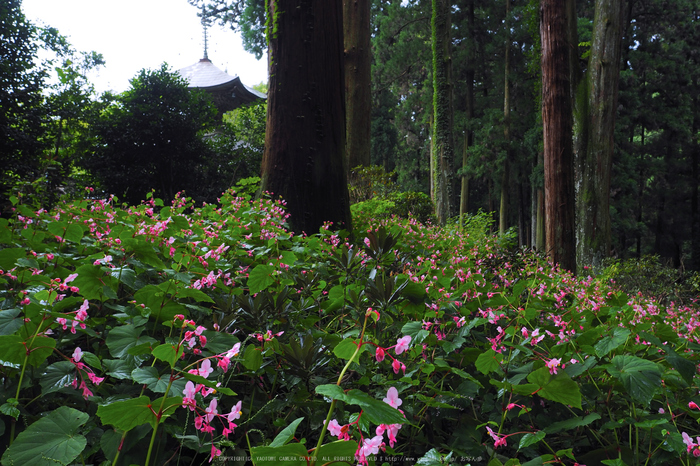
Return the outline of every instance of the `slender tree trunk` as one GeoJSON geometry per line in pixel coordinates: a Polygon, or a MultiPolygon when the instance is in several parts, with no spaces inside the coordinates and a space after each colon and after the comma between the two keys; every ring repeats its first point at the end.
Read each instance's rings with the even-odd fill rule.
{"type": "Polygon", "coordinates": [[[369,166],[371,142],[370,130],[371,116],[371,76],[370,31],[370,0],[343,0],[343,15],[345,58],[346,124],[346,148],[349,170],[359,166],[369,166]]]}
{"type": "Polygon", "coordinates": [[[292,228],[298,232],[315,233],[327,221],[333,222],[335,227],[351,228],[347,179],[347,165],[345,157],[345,116],[342,5],[341,0],[269,0],[268,7],[269,21],[268,30],[270,73],[266,138],[262,166],[262,189],[284,198],[287,203],[292,228]]]}
{"type": "Polygon", "coordinates": [[[450,48],[451,36],[450,32],[451,26],[450,16],[452,3],[448,0],[432,0],[432,38],[434,95],[433,100],[434,114],[433,131],[434,153],[434,185],[436,216],[439,224],[444,225],[448,218],[452,216],[452,167],[454,156],[453,128],[452,79],[452,66],[450,48]]]}
{"type": "MultiPolygon", "coordinates": [[[[468,213],[469,203],[469,177],[467,173],[468,157],[468,150],[473,143],[473,131],[468,127],[465,132],[462,162],[462,170],[460,204],[460,218],[464,220],[465,215],[468,213]]],[[[475,57],[468,57],[469,62],[467,66],[466,77],[466,117],[468,124],[474,118],[474,78],[475,72],[473,64],[475,57]]],[[[467,7],[467,18],[472,49],[475,49],[474,39],[474,0],[469,0],[467,7]]]]}
{"type": "MultiPolygon", "coordinates": [[[[691,263],[690,265],[693,270],[700,270],[700,212],[699,205],[700,201],[699,196],[700,174],[700,144],[697,136],[700,129],[700,122],[698,116],[698,105],[700,105],[700,101],[696,91],[694,99],[694,110],[692,135],[693,139],[691,143],[692,151],[692,158],[691,217],[691,231],[692,235],[691,244],[691,263]]],[[[692,87],[697,89],[697,85],[692,87]]]]}
{"type": "Polygon", "coordinates": [[[499,235],[505,235],[507,228],[508,217],[510,173],[511,144],[510,135],[510,109],[511,105],[510,92],[510,51],[511,47],[510,28],[510,4],[511,0],[506,0],[506,16],[505,23],[506,37],[505,56],[504,91],[504,138],[506,146],[506,153],[501,182],[501,193],[499,223],[499,235]]]}
{"type": "Polygon", "coordinates": [[[540,6],[541,20],[540,28],[542,49],[541,65],[542,73],[542,109],[544,152],[545,196],[545,223],[547,252],[550,260],[575,273],[574,202],[572,128],[572,120],[569,67],[569,46],[567,38],[567,17],[565,4],[557,0],[541,0],[540,6]]]}
{"type": "Polygon", "coordinates": [[[580,187],[577,198],[577,262],[581,265],[590,265],[596,269],[600,267],[604,258],[609,255],[611,247],[611,227],[609,210],[610,196],[610,180],[614,147],[614,132],[620,67],[623,5],[622,0],[596,0],[592,47],[586,78],[587,98],[586,133],[581,136],[586,138],[585,151],[580,154],[581,160],[579,165],[580,187]]]}

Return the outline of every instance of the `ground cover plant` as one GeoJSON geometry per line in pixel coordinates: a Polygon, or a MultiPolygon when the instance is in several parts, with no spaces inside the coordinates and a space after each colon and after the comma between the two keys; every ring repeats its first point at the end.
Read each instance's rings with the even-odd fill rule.
{"type": "Polygon", "coordinates": [[[699,303],[660,303],[642,295],[628,296],[603,277],[571,277],[532,253],[519,251],[485,234],[481,220],[472,231],[457,224],[438,229],[409,218],[369,219],[351,235],[327,225],[315,236],[298,235],[287,230],[284,203],[267,198],[252,200],[229,191],[215,204],[196,207],[180,196],[170,204],[151,198],[138,207],[119,208],[114,198],[67,201],[51,211],[34,210],[14,199],[14,217],[0,220],[0,398],[2,465],[97,464],[103,465],[276,464],[531,464],[696,464],[700,451],[700,397],[698,393],[699,303]]]}

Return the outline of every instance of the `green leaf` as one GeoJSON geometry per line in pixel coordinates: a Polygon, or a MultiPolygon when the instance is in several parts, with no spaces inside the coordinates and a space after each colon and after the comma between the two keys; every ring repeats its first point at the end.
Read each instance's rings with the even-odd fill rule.
{"type": "Polygon", "coordinates": [[[20,258],[25,258],[27,253],[24,248],[5,248],[0,251],[0,269],[6,270],[14,268],[16,261],[20,258]]]}
{"type": "Polygon", "coordinates": [[[318,459],[316,464],[323,465],[331,463],[344,463],[355,464],[355,452],[357,451],[358,445],[356,441],[351,440],[349,441],[340,440],[323,445],[314,456],[318,459]]]}
{"type": "Polygon", "coordinates": [[[69,361],[61,361],[48,366],[46,369],[40,380],[43,395],[57,391],[71,384],[77,378],[77,370],[75,365],[69,361]]]}
{"type": "Polygon", "coordinates": [[[345,393],[342,388],[334,384],[325,384],[316,387],[316,393],[334,399],[342,401],[346,403],[360,406],[363,410],[363,416],[366,416],[369,421],[375,424],[403,424],[407,422],[402,413],[385,402],[372,398],[368,394],[356,389],[351,390],[345,393]]]}
{"type": "Polygon", "coordinates": [[[131,324],[120,326],[111,330],[107,336],[106,341],[107,346],[113,358],[120,358],[128,354],[129,349],[138,345],[146,343],[154,344],[158,341],[148,336],[140,336],[143,330],[142,326],[137,327],[131,324]]]}
{"type": "Polygon", "coordinates": [[[78,277],[70,284],[79,288],[79,294],[89,300],[100,300],[104,301],[107,297],[105,293],[105,288],[109,289],[113,294],[118,286],[118,281],[110,275],[106,275],[101,267],[90,264],[84,264],[76,270],[78,277]]]}
{"type": "Polygon", "coordinates": [[[443,458],[441,454],[437,450],[433,448],[427,452],[420,458],[416,461],[415,465],[426,466],[444,466],[443,458]]]}
{"type": "Polygon", "coordinates": [[[144,368],[137,368],[132,371],[131,376],[136,383],[147,385],[150,390],[156,393],[165,393],[168,388],[170,379],[170,375],[168,374],[161,375],[155,367],[146,367],[144,368]]]}
{"type": "Polygon", "coordinates": [[[263,446],[251,448],[251,455],[253,464],[257,466],[274,466],[282,464],[287,465],[295,464],[296,465],[307,465],[306,457],[309,456],[305,446],[299,443],[294,443],[278,447],[263,446]]]}
{"type": "Polygon", "coordinates": [[[213,380],[209,380],[201,376],[193,374],[187,373],[181,373],[184,378],[193,382],[196,384],[201,384],[209,388],[213,388],[218,392],[228,396],[235,396],[236,394],[234,391],[228,388],[220,386],[217,386],[217,381],[213,380]]]}
{"type": "Polygon", "coordinates": [[[623,385],[632,398],[645,406],[649,404],[657,390],[661,388],[661,371],[656,363],[635,356],[625,355],[618,355],[613,358],[612,363],[606,367],[608,373],[622,382],[623,385]]]}
{"type": "Polygon", "coordinates": [[[152,354],[155,358],[167,362],[173,368],[180,357],[184,352],[184,347],[180,345],[179,349],[172,345],[168,344],[162,344],[153,349],[152,354]]]}
{"type": "Polygon", "coordinates": [[[476,361],[476,368],[485,375],[491,372],[497,371],[500,367],[500,359],[503,357],[492,349],[490,349],[480,354],[476,361]]]}
{"type": "Polygon", "coordinates": [[[601,418],[600,414],[593,413],[584,417],[580,416],[569,419],[551,424],[544,429],[545,433],[552,434],[557,433],[561,431],[573,429],[578,427],[585,426],[601,418]]]}
{"type": "Polygon", "coordinates": [[[163,398],[156,399],[152,402],[147,396],[142,396],[138,398],[118,401],[106,405],[98,406],[97,415],[101,420],[103,424],[111,425],[123,431],[128,431],[140,425],[148,423],[155,428],[158,424],[158,420],[155,414],[162,404],[164,408],[160,421],[164,420],[167,417],[178,407],[182,406],[182,397],[173,397],[165,399],[163,404],[163,398]]]}
{"type": "Polygon", "coordinates": [[[18,335],[6,335],[0,337],[0,359],[13,364],[24,364],[26,359],[27,363],[35,367],[38,367],[52,354],[57,342],[51,338],[43,336],[38,336],[27,341],[18,335]]]}
{"type": "Polygon", "coordinates": [[[409,322],[404,325],[401,330],[401,334],[411,336],[411,344],[414,345],[421,344],[429,334],[429,332],[422,328],[422,322],[409,322]]]}
{"type": "Polygon", "coordinates": [[[262,264],[257,266],[249,273],[248,284],[249,291],[252,296],[266,289],[270,286],[275,283],[275,279],[271,276],[275,269],[273,266],[265,265],[262,264]]]}
{"type": "Polygon", "coordinates": [[[0,311],[0,335],[10,335],[16,332],[24,323],[23,318],[19,317],[21,312],[20,309],[7,309],[9,310],[0,311]]]}
{"type": "Polygon", "coordinates": [[[284,445],[288,443],[293,438],[297,428],[299,424],[303,421],[303,417],[296,419],[278,434],[269,446],[272,447],[279,447],[284,445]]]}
{"type": "Polygon", "coordinates": [[[55,466],[59,464],[70,464],[77,458],[84,449],[87,443],[86,438],[78,433],[80,427],[88,421],[89,415],[72,408],[63,406],[35,422],[17,436],[15,440],[2,457],[2,466],[18,465],[29,466],[55,466]]]}
{"type": "Polygon", "coordinates": [[[536,434],[528,433],[521,438],[519,443],[518,450],[522,449],[535,444],[539,442],[544,438],[546,434],[544,430],[539,430],[536,434]]]}
{"type": "Polygon", "coordinates": [[[242,362],[243,366],[252,371],[257,371],[262,365],[263,358],[261,349],[256,347],[253,345],[248,345],[245,350],[244,358],[242,362]]]}
{"type": "Polygon", "coordinates": [[[556,374],[550,374],[549,369],[545,366],[529,374],[527,380],[531,383],[539,385],[540,389],[537,393],[543,398],[581,409],[581,394],[578,384],[570,378],[566,372],[561,370],[556,374]]]}
{"type": "Polygon", "coordinates": [[[612,336],[607,336],[602,339],[594,346],[596,355],[600,358],[606,355],[626,342],[631,333],[628,329],[620,327],[615,327],[612,336]]]}
{"type": "Polygon", "coordinates": [[[179,288],[177,292],[178,298],[191,298],[198,302],[203,302],[214,303],[214,300],[205,293],[195,288],[179,288]]]}
{"type": "MultiPolygon", "coordinates": [[[[350,360],[358,349],[357,340],[348,338],[343,340],[335,347],[333,351],[336,357],[347,360],[350,360]]],[[[362,345],[362,346],[353,360],[357,363],[359,360],[359,356],[362,352],[367,351],[366,345],[362,345]]]]}

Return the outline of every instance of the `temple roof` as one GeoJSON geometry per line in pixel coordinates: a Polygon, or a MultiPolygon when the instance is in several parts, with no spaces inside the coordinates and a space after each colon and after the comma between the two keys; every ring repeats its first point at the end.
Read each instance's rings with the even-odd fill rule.
{"type": "Polygon", "coordinates": [[[253,102],[262,99],[266,99],[266,95],[244,85],[238,76],[232,76],[216,67],[208,58],[202,58],[196,63],[187,67],[178,70],[178,73],[190,83],[188,87],[195,88],[200,88],[213,94],[218,107],[225,112],[253,102]]]}

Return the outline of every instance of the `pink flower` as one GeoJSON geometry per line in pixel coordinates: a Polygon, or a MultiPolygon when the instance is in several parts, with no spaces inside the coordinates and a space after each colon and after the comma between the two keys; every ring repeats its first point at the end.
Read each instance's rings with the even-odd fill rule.
{"type": "Polygon", "coordinates": [[[550,374],[557,374],[557,368],[560,364],[561,363],[561,359],[553,358],[546,363],[546,366],[549,368],[550,374]]]}
{"type": "Polygon", "coordinates": [[[383,348],[379,347],[378,346],[375,353],[376,361],[379,362],[380,362],[384,360],[385,358],[385,352],[383,348]]]}
{"type": "Polygon", "coordinates": [[[189,407],[190,410],[194,411],[196,404],[195,398],[196,390],[194,384],[190,381],[188,381],[183,392],[185,396],[183,399],[183,407],[189,407]]]}
{"type": "Polygon", "coordinates": [[[77,347],[74,351],[72,355],[72,357],[75,362],[79,362],[82,357],[83,353],[80,347],[77,347]]]}
{"type": "Polygon", "coordinates": [[[240,418],[242,414],[242,401],[238,401],[238,403],[233,407],[231,411],[227,416],[227,420],[231,423],[232,421],[240,418]]]}
{"type": "Polygon", "coordinates": [[[237,343],[226,353],[225,357],[230,358],[237,356],[240,352],[241,342],[237,343]]]}
{"type": "Polygon", "coordinates": [[[382,400],[388,404],[392,407],[397,409],[402,404],[402,400],[398,396],[398,390],[394,387],[390,387],[387,393],[387,397],[382,400]]]}
{"type": "Polygon", "coordinates": [[[207,414],[205,416],[207,423],[210,423],[218,413],[217,410],[217,401],[215,398],[211,400],[209,407],[206,408],[205,411],[207,414]]]}
{"type": "Polygon", "coordinates": [[[206,378],[213,372],[213,368],[211,366],[211,362],[209,359],[205,359],[202,364],[199,370],[199,375],[205,378],[206,378]]]}
{"type": "Polygon", "coordinates": [[[336,419],[332,419],[329,423],[327,428],[331,434],[331,435],[335,436],[339,436],[341,433],[342,426],[338,423],[336,419]]]}
{"type": "Polygon", "coordinates": [[[370,439],[364,439],[363,442],[361,454],[363,456],[367,456],[373,454],[378,454],[379,449],[383,443],[383,438],[380,434],[370,439]]]}
{"type": "Polygon", "coordinates": [[[212,462],[214,458],[219,456],[223,453],[221,451],[212,444],[211,454],[210,457],[209,462],[212,462]]]}
{"type": "Polygon", "coordinates": [[[392,367],[396,375],[397,374],[398,374],[401,367],[401,363],[398,360],[394,359],[392,363],[392,367]]]}
{"type": "Polygon", "coordinates": [[[691,401],[688,405],[690,409],[700,409],[700,408],[695,402],[691,401]]]}
{"type": "Polygon", "coordinates": [[[402,427],[401,424],[392,424],[390,425],[382,424],[376,428],[376,435],[382,435],[386,431],[390,442],[390,446],[393,448],[395,444],[398,431],[402,427]]]}
{"type": "Polygon", "coordinates": [[[411,341],[411,335],[407,335],[397,340],[397,344],[395,347],[395,351],[397,355],[398,355],[407,350],[409,346],[411,341]]]}
{"type": "Polygon", "coordinates": [[[697,446],[693,441],[691,437],[685,432],[682,433],[683,442],[686,444],[687,448],[687,452],[689,452],[696,446],[697,446]]]}

